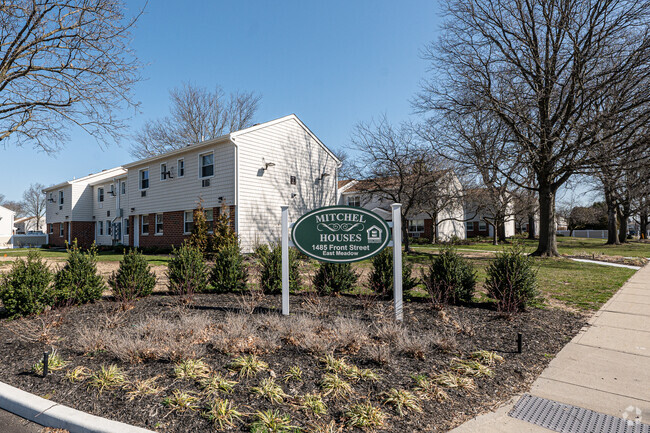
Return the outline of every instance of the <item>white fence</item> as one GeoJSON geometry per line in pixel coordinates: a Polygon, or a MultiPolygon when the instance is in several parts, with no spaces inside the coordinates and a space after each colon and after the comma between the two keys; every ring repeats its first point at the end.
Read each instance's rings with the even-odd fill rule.
{"type": "Polygon", "coordinates": [[[570,236],[582,238],[588,238],[607,239],[608,234],[607,230],[573,230],[573,234],[568,230],[558,230],[557,233],[566,236],[570,236]]]}

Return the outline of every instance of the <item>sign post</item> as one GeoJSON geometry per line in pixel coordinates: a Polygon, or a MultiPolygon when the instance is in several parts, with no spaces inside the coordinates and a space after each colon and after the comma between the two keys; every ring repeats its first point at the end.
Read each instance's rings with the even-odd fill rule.
{"type": "Polygon", "coordinates": [[[401,204],[396,203],[391,205],[392,211],[393,233],[393,271],[394,293],[394,301],[395,317],[396,321],[403,321],[403,303],[402,280],[402,252],[401,247],[402,243],[401,218],[401,204]]]}
{"type": "Polygon", "coordinates": [[[281,253],[282,267],[281,271],[282,275],[282,315],[289,315],[289,250],[288,252],[289,244],[289,238],[288,234],[289,230],[288,223],[288,212],[289,206],[283,205],[281,208],[281,253]]]}

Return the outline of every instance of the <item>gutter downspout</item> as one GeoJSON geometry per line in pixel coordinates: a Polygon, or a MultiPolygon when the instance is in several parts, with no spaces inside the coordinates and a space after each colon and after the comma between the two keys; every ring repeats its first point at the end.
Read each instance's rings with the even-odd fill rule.
{"type": "Polygon", "coordinates": [[[235,232],[239,237],[239,146],[235,141],[235,137],[231,135],[231,141],[235,148],[235,177],[234,181],[235,191],[235,223],[234,221],[235,228],[235,232]]]}

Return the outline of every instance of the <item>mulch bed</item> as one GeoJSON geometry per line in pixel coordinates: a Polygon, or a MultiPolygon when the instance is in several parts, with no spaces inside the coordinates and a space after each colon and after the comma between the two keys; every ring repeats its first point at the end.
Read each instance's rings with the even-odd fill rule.
{"type": "MultiPolygon", "coordinates": [[[[406,302],[404,308],[404,325],[416,336],[434,335],[446,344],[432,344],[419,358],[403,353],[394,353],[388,363],[379,364],[362,348],[337,355],[362,368],[370,368],[380,375],[379,382],[363,381],[353,383],[355,392],[350,401],[324,397],[329,412],[318,419],[287,403],[276,405],[250,393],[250,387],[258,384],[261,378],[275,374],[287,394],[317,393],[323,372],[318,355],[284,341],[278,350],[259,355],[274,373],[267,372],[248,379],[233,378],[239,382],[232,394],[225,396],[236,404],[243,413],[252,414],[259,410],[276,409],[291,416],[292,424],[305,427],[315,420],[343,425],[345,408],[353,401],[369,400],[389,415],[382,432],[419,432],[446,431],[477,415],[491,410],[514,395],[525,391],[558,351],[573,337],[586,322],[586,316],[558,309],[537,309],[511,317],[502,316],[487,305],[447,306],[441,311],[424,302],[406,302]],[[381,393],[391,388],[414,389],[412,374],[445,372],[454,357],[464,357],[476,350],[493,350],[505,358],[505,362],[494,367],[495,376],[475,378],[475,391],[447,390],[450,399],[446,401],[423,400],[423,413],[410,412],[401,418],[394,409],[383,404],[381,393]],[[292,365],[299,365],[303,372],[303,383],[285,383],[281,377],[292,365]],[[516,337],[519,332],[524,336],[523,354],[517,353],[516,337]]],[[[181,308],[173,296],[156,295],[137,301],[131,310],[121,311],[116,303],[106,300],[57,312],[50,312],[44,316],[12,321],[0,320],[0,380],[24,390],[86,412],[162,432],[211,432],[215,428],[197,412],[181,413],[172,412],[160,402],[175,389],[200,393],[199,387],[190,381],[177,379],[172,376],[173,360],[157,360],[134,363],[121,362],[107,352],[81,353],[76,344],[78,325],[97,326],[115,316],[119,319],[119,327],[126,329],[145,316],[176,317],[186,314],[204,314],[217,324],[243,304],[237,295],[202,294],[195,297],[191,308],[181,308]],[[83,382],[72,383],[65,378],[65,372],[77,366],[86,366],[95,372],[100,366],[114,363],[122,367],[130,379],[160,376],[159,382],[165,389],[161,394],[142,397],[129,401],[124,390],[120,389],[100,393],[83,382]],[[42,357],[43,350],[55,347],[68,363],[66,368],[43,378],[31,372],[32,365],[42,357]],[[40,331],[46,327],[47,333],[48,344],[38,340],[40,331]]],[[[370,328],[380,320],[390,321],[391,302],[343,296],[320,299],[327,307],[328,314],[358,319],[370,328]]],[[[217,350],[207,341],[200,357],[214,370],[227,374],[227,365],[236,355],[217,350]]],[[[308,296],[291,296],[291,313],[316,314],[308,296]]],[[[268,296],[259,303],[270,308],[258,309],[254,314],[276,314],[280,303],[279,296],[268,296]]],[[[232,431],[249,431],[253,417],[244,417],[232,431]]]]}

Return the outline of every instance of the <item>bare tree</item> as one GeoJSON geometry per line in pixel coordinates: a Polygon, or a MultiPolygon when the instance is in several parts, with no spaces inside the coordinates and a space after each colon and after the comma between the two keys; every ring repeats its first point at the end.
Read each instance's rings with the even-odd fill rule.
{"type": "Polygon", "coordinates": [[[170,91],[171,106],[170,115],[160,119],[147,121],[143,127],[135,136],[136,143],[131,148],[132,155],[137,158],[145,158],[206,140],[212,139],[237,130],[252,126],[254,117],[262,97],[252,92],[236,92],[226,96],[223,90],[217,86],[213,91],[184,82],[181,88],[176,88],[170,91]]]}
{"type": "Polygon", "coordinates": [[[139,16],[127,18],[124,13],[126,7],[121,0],[20,0],[0,3],[0,138],[5,147],[12,141],[17,145],[29,144],[48,152],[54,152],[67,137],[66,130],[78,126],[102,143],[107,139],[118,140],[125,124],[117,113],[124,108],[136,106],[131,96],[131,87],[139,79],[138,72],[139,65],[129,45],[131,37],[129,31],[139,16]]]}
{"type": "MultiPolygon", "coordinates": [[[[430,44],[424,56],[432,61],[434,76],[422,89],[415,103],[422,112],[466,114],[477,109],[488,110],[506,126],[511,137],[506,164],[515,159],[534,174],[540,206],[540,239],[535,255],[556,256],[555,200],[557,191],[571,176],[592,165],[593,153],[601,143],[621,134],[632,134],[649,121],[650,79],[650,1],[640,0],[446,0],[445,7],[448,17],[440,42],[430,44]],[[602,128],[612,119],[625,119],[612,129],[602,128]],[[602,98],[605,93],[617,96],[604,105],[602,98]]],[[[624,139],[616,143],[614,152],[625,153],[633,144],[624,139]]],[[[510,179],[522,185],[525,179],[513,172],[510,179]]]]}
{"type": "Polygon", "coordinates": [[[5,201],[1,203],[0,204],[2,206],[16,213],[16,217],[23,217],[25,214],[24,210],[23,205],[21,202],[15,201],[5,201]]]}
{"type": "Polygon", "coordinates": [[[36,231],[40,231],[41,227],[40,226],[41,218],[45,215],[46,205],[46,198],[43,192],[45,186],[39,183],[31,184],[29,188],[23,193],[23,209],[26,216],[35,217],[35,225],[36,231]]]}
{"type": "Polygon", "coordinates": [[[404,123],[395,129],[384,115],[379,120],[357,124],[351,139],[359,154],[355,162],[355,177],[360,180],[357,189],[378,200],[402,204],[402,225],[405,250],[409,252],[408,223],[407,217],[420,211],[426,192],[431,190],[439,180],[436,174],[438,167],[414,128],[404,123]]]}

